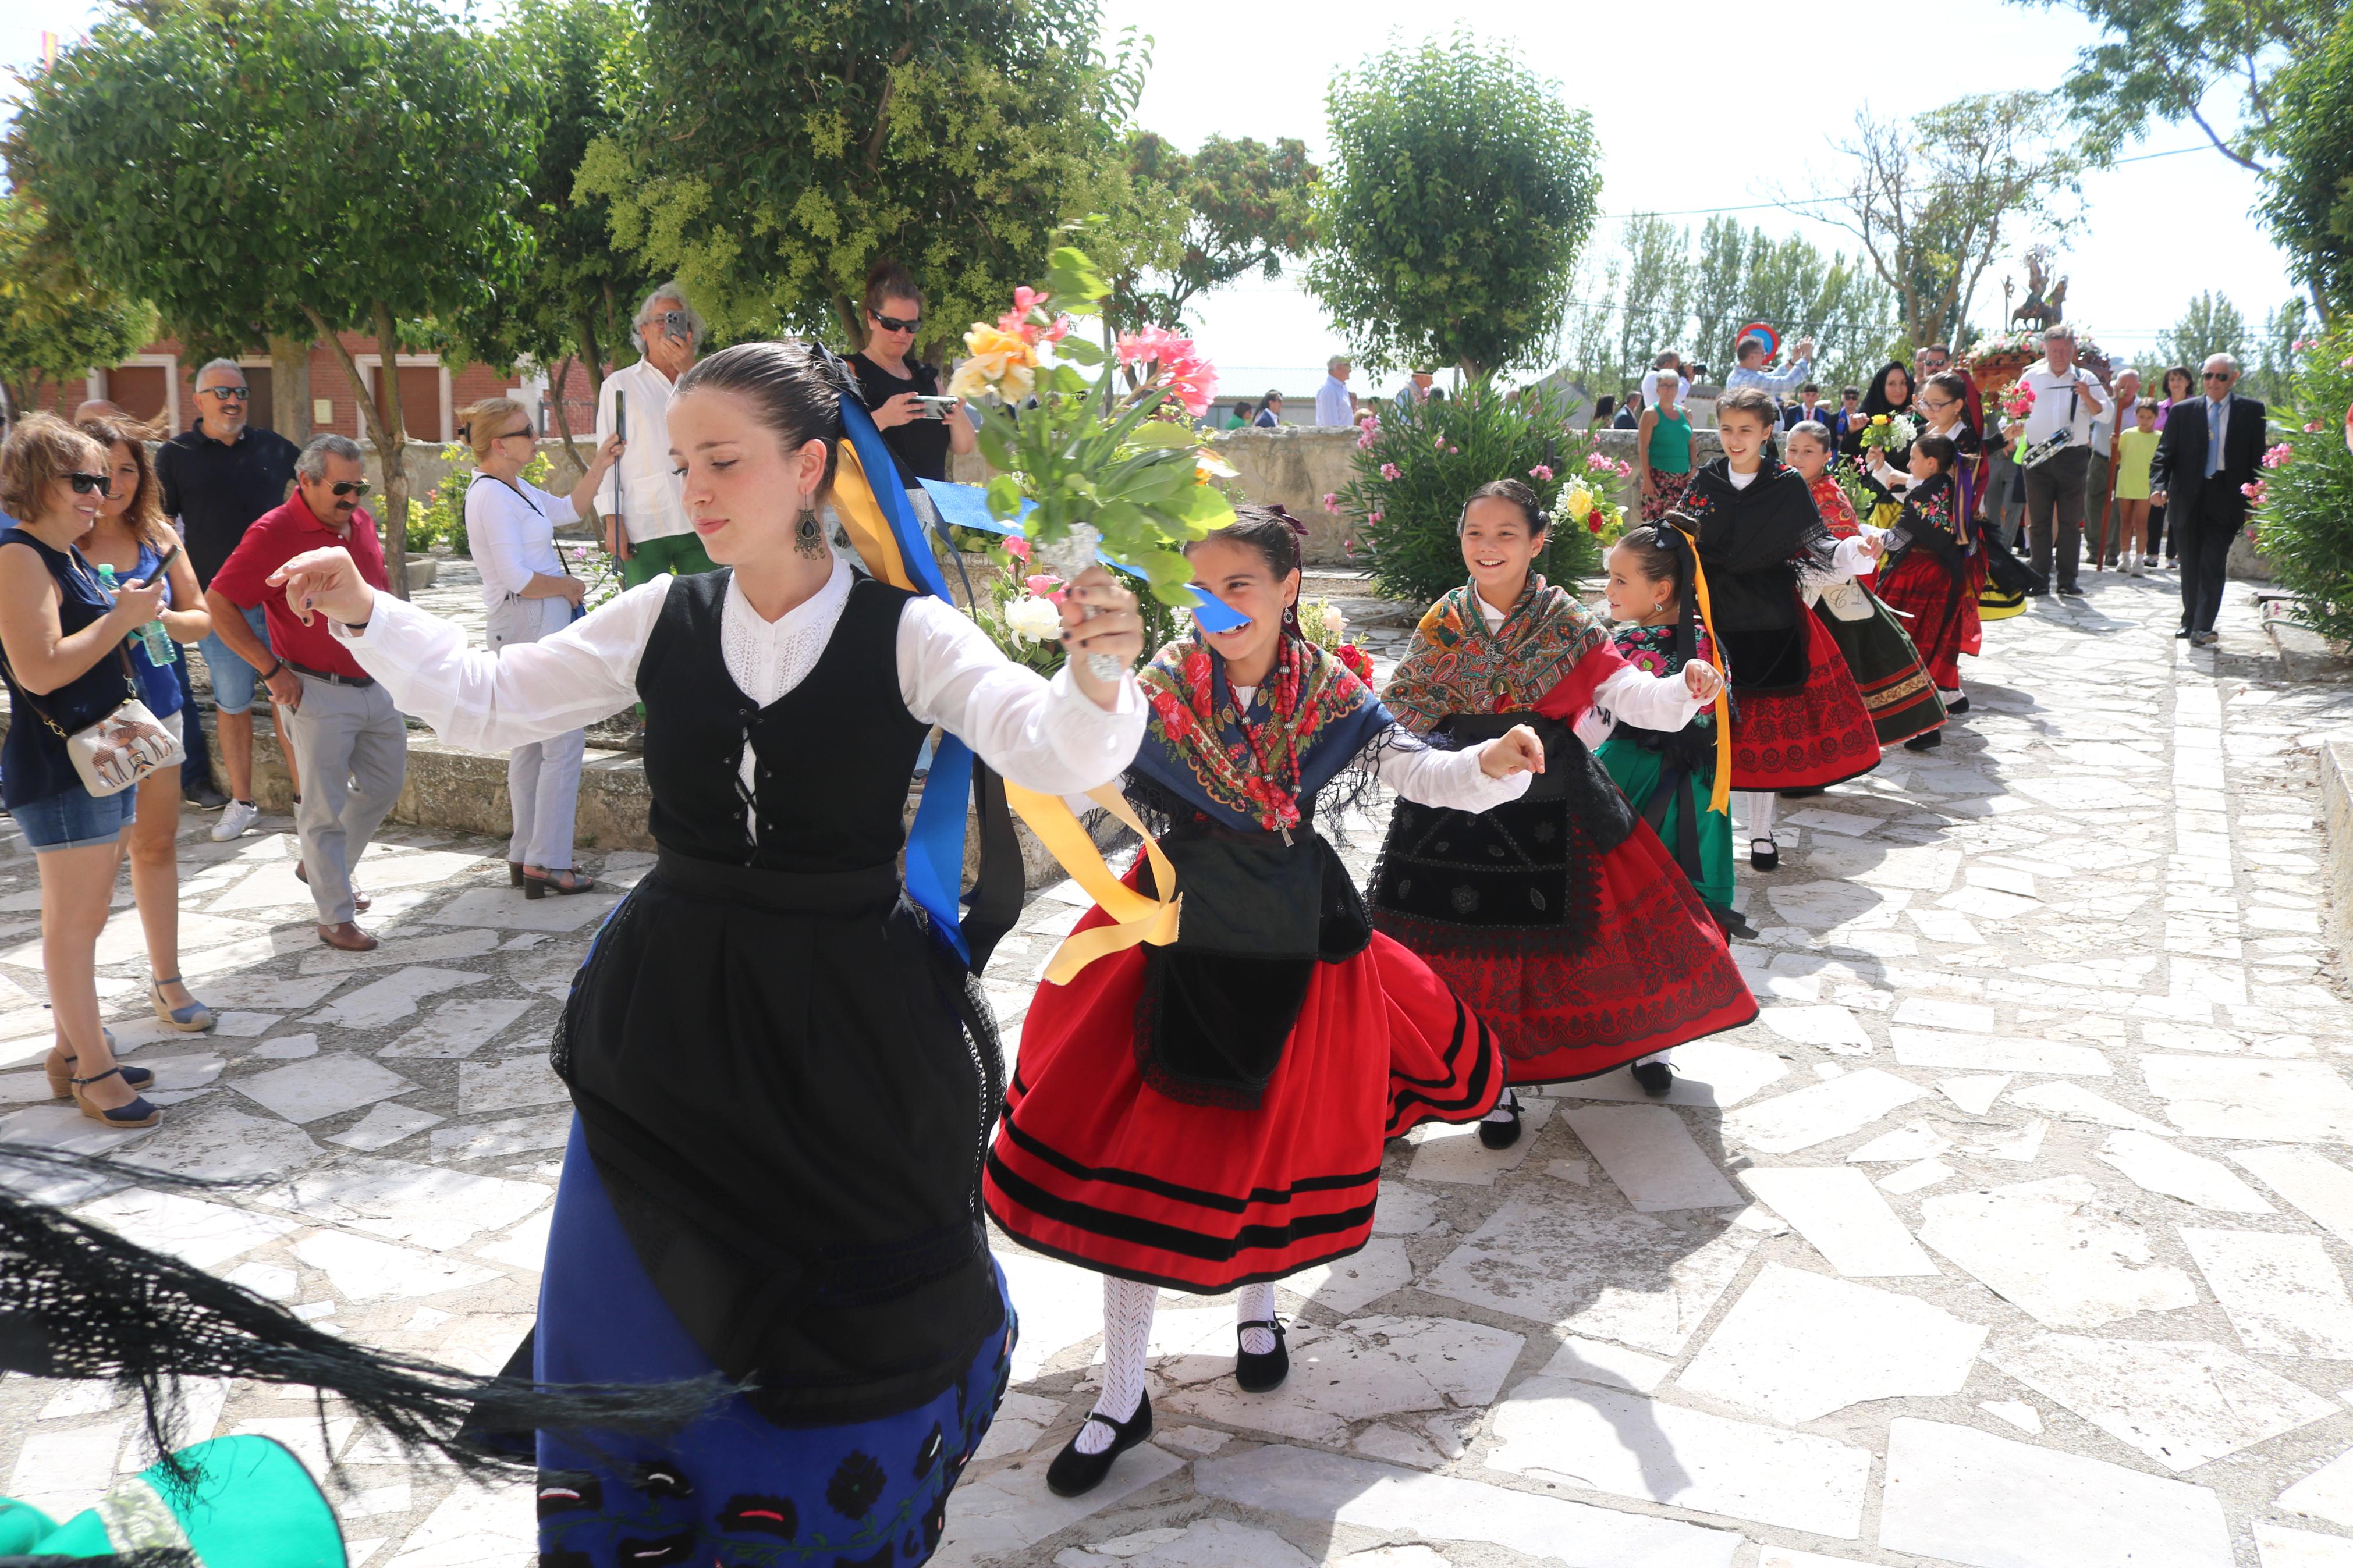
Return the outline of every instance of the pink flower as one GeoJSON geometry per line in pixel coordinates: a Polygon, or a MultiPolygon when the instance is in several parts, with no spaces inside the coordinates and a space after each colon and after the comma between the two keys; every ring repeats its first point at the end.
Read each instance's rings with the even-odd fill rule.
{"type": "Polygon", "coordinates": [[[1555,478],[1554,470],[1547,465],[1540,464],[1528,470],[1529,476],[1540,482],[1547,482],[1555,478]]]}
{"type": "Polygon", "coordinates": [[[1369,436],[1377,437],[1382,429],[1381,422],[1377,415],[1367,413],[1357,421],[1361,428],[1369,436]]]}
{"type": "Polygon", "coordinates": [[[1370,523],[1379,523],[1384,516],[1383,512],[1376,510],[1368,514],[1366,521],[1370,523]]]}
{"type": "Polygon", "coordinates": [[[1368,425],[1360,436],[1356,444],[1360,450],[1368,450],[1374,446],[1377,432],[1377,427],[1368,425]]]}
{"type": "Polygon", "coordinates": [[[2339,369],[2353,370],[2353,355],[2348,355],[2340,364],[2339,369]]]}
{"type": "Polygon", "coordinates": [[[2304,427],[2305,433],[2325,433],[2327,428],[2325,425],[2316,422],[2308,422],[2304,427]]]}
{"type": "Polygon", "coordinates": [[[1016,558],[1027,562],[1030,557],[1030,547],[1028,539],[1017,536],[1008,536],[1004,541],[1004,548],[1016,558]]]}
{"type": "Polygon", "coordinates": [[[1354,559],[1357,551],[1356,542],[1351,537],[1344,537],[1343,543],[1344,553],[1347,558],[1354,559]]]}
{"type": "Polygon", "coordinates": [[[2292,344],[2292,351],[2299,353],[2304,352],[2314,346],[2314,340],[2306,339],[2297,339],[2292,344]]]}
{"type": "Polygon", "coordinates": [[[1386,480],[1394,482],[1400,478],[1400,469],[1394,462],[1383,464],[1379,470],[1381,477],[1386,480]]]}
{"type": "Polygon", "coordinates": [[[1018,286],[1014,294],[1014,309],[1016,312],[1026,316],[1031,310],[1044,303],[1050,296],[1025,286],[1018,286]]]}
{"type": "Polygon", "coordinates": [[[1599,469],[1607,469],[1612,461],[1606,454],[1597,449],[1589,452],[1587,459],[1588,467],[1599,469]]]}
{"type": "Polygon", "coordinates": [[[1339,499],[1336,493],[1325,492],[1320,499],[1322,507],[1328,511],[1336,511],[1339,499]]]}
{"type": "Polygon", "coordinates": [[[1122,366],[1148,363],[1154,366],[1153,381],[1194,418],[1205,415],[1217,388],[1216,368],[1201,355],[1191,339],[1161,327],[1148,326],[1134,332],[1120,335],[1115,349],[1122,366]]]}
{"type": "Polygon", "coordinates": [[[1044,340],[1050,342],[1058,342],[1074,328],[1075,322],[1072,317],[1066,314],[1057,317],[1050,326],[1043,330],[1042,335],[1044,340]]]}
{"type": "Polygon", "coordinates": [[[1444,437],[1440,435],[1434,437],[1434,449],[1444,449],[1447,444],[1444,437]]]}
{"type": "Polygon", "coordinates": [[[2252,482],[2240,487],[2242,493],[2253,505],[2259,506],[2263,505],[2265,499],[2265,483],[2259,479],[2252,482]]]}
{"type": "Polygon", "coordinates": [[[1446,446],[1446,451],[1451,455],[1459,455],[1460,447],[1450,444],[1446,446]]]}
{"type": "Polygon", "coordinates": [[[2281,443],[2267,449],[2263,455],[2262,463],[2265,468],[2276,468],[2286,463],[2293,455],[2293,448],[2288,443],[2281,443]]]}
{"type": "Polygon", "coordinates": [[[1060,579],[1046,574],[1032,574],[1024,578],[1024,586],[1032,595],[1060,602],[1061,584],[1060,579]]]}

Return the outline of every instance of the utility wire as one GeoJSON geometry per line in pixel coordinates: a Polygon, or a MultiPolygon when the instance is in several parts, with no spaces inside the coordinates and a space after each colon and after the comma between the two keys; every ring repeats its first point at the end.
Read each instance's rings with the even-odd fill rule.
{"type": "MultiPolygon", "coordinates": [[[[1830,195],[1742,205],[1662,212],[1643,210],[1601,215],[1608,219],[1621,220],[1643,216],[1661,218],[1790,209],[1837,204],[1850,199],[1844,195],[1830,195]]],[[[2091,167],[2088,171],[2212,150],[2201,145],[2120,158],[2091,167]]],[[[1987,182],[1981,181],[1929,183],[1910,189],[1921,194],[1964,188],[1987,182]]]]}

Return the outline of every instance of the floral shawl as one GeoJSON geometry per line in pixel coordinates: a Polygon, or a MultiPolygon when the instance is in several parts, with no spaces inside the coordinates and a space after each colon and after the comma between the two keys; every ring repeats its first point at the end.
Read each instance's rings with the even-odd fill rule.
{"type": "Polygon", "coordinates": [[[1152,713],[1134,767],[1214,821],[1229,826],[1275,832],[1299,826],[1302,799],[1311,798],[1394,721],[1369,688],[1326,649],[1287,632],[1273,671],[1245,711],[1238,710],[1223,659],[1197,633],[1166,645],[1138,676],[1152,713]]]}
{"type": "Polygon", "coordinates": [[[1851,500],[1828,468],[1810,484],[1811,495],[1824,525],[1833,536],[1841,540],[1855,537],[1859,531],[1859,521],[1851,500]]]}
{"type": "Polygon", "coordinates": [[[1608,643],[1608,635],[1574,595],[1535,573],[1500,626],[1491,633],[1480,608],[1475,581],[1446,594],[1421,617],[1409,656],[1398,665],[1384,692],[1384,700],[1405,728],[1425,733],[1448,716],[1460,713],[1503,713],[1532,710],[1567,677],[1587,654],[1608,643]]]}

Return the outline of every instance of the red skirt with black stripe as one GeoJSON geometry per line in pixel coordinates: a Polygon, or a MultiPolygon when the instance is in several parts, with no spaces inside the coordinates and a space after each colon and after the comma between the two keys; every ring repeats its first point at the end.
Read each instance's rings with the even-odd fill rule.
{"type": "Polygon", "coordinates": [[[1788,689],[1750,690],[1735,686],[1730,788],[1737,792],[1826,787],[1872,771],[1880,761],[1881,748],[1872,717],[1836,640],[1815,615],[1804,613],[1801,623],[1808,637],[1808,673],[1803,684],[1788,689]]]}
{"type": "MultiPolygon", "coordinates": [[[[1376,931],[1365,950],[1339,963],[1318,963],[1282,1056],[1254,1110],[1177,1102],[1147,1087],[1134,1049],[1145,956],[1134,947],[1092,963],[1067,985],[1042,984],[1025,1021],[1001,1128],[987,1159],[982,1192],[989,1214],[1007,1233],[1031,1248],[1117,1276],[1199,1294],[1282,1278],[1357,1251],[1369,1239],[1385,1142],[1426,1121],[1471,1122],[1493,1109],[1505,1082],[1497,1040],[1417,955],[1376,931]]],[[[1107,923],[1098,908],[1077,929],[1107,923]]]]}

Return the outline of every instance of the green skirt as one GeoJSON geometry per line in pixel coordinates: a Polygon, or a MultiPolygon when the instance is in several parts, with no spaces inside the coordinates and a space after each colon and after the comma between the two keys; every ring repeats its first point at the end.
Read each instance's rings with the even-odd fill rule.
{"type": "MultiPolygon", "coordinates": [[[[1696,834],[1700,875],[1694,881],[1695,891],[1710,905],[1725,910],[1732,909],[1735,885],[1733,826],[1728,814],[1710,809],[1708,805],[1713,773],[1692,780],[1698,818],[1696,834]]],[[[1640,816],[1647,816],[1646,807],[1662,773],[1663,756],[1629,738],[1615,735],[1597,748],[1595,753],[1640,816]]],[[[1681,799],[1671,797],[1658,824],[1659,837],[1673,855],[1680,832],[1681,799]]]]}

